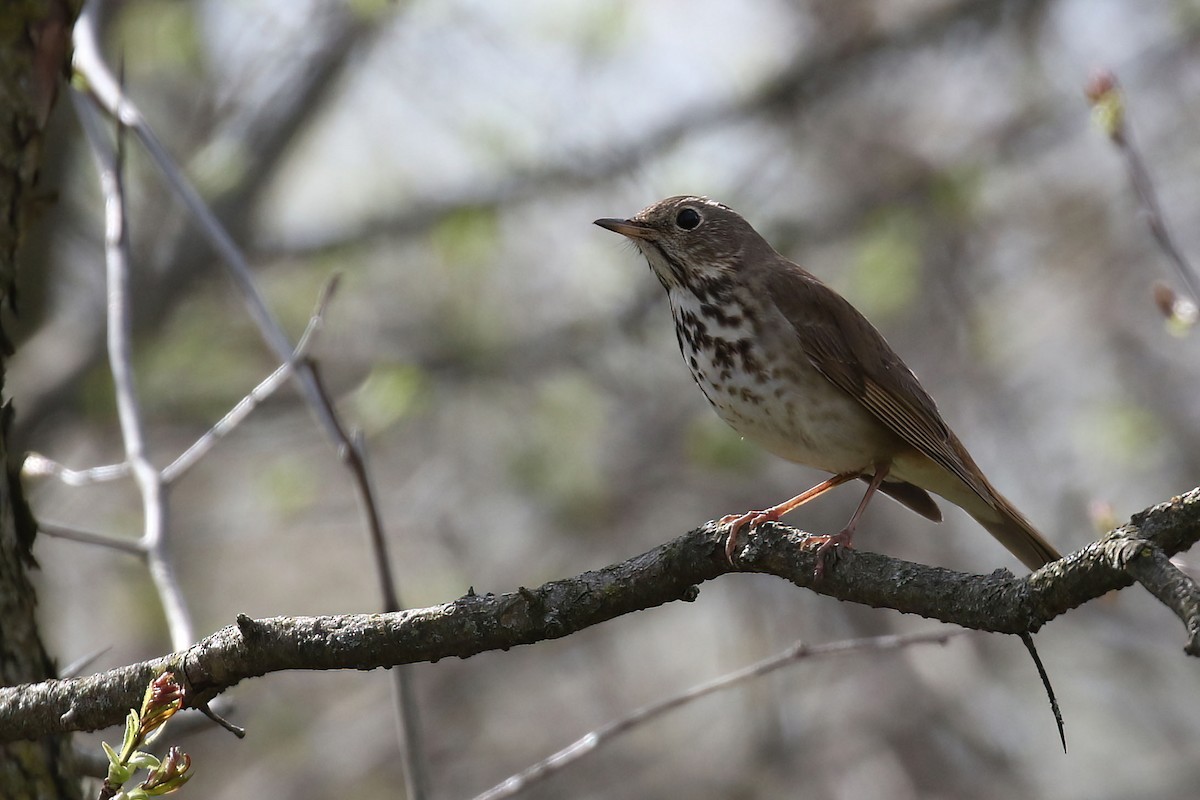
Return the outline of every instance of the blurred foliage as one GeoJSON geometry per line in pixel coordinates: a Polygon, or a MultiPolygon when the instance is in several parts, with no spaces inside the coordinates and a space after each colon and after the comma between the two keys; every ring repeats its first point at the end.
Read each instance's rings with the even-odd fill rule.
{"type": "Polygon", "coordinates": [[[706,468],[720,471],[739,472],[763,462],[764,458],[761,448],[743,439],[715,415],[707,414],[695,418],[688,426],[686,436],[686,453],[689,461],[706,468]]]}
{"type": "Polygon", "coordinates": [[[1166,435],[1163,425],[1149,409],[1130,403],[1107,403],[1083,408],[1075,421],[1074,434],[1082,451],[1096,459],[1122,465],[1124,469],[1134,470],[1149,467],[1158,459],[1158,453],[1166,435]]]}
{"type": "Polygon", "coordinates": [[[419,367],[402,364],[375,364],[364,382],[351,395],[354,422],[368,436],[382,432],[423,407],[428,395],[427,378],[419,367]]]}
{"type": "Polygon", "coordinates": [[[391,8],[395,4],[396,0],[349,0],[349,5],[353,12],[360,17],[368,20],[375,19],[391,8]]]}
{"type": "Polygon", "coordinates": [[[430,231],[430,241],[446,269],[450,269],[456,278],[468,284],[476,282],[480,276],[479,271],[489,264],[496,251],[499,229],[496,209],[488,207],[464,207],[446,215],[430,231]]]}
{"type": "MultiPolygon", "coordinates": [[[[189,308],[181,310],[158,336],[137,342],[134,355],[136,386],[144,413],[151,419],[169,418],[180,422],[193,421],[214,422],[266,375],[270,368],[265,356],[245,336],[243,316],[231,315],[225,300],[198,295],[189,308]]],[[[89,371],[79,396],[85,413],[97,419],[115,420],[116,408],[111,371],[106,360],[89,371]]]]}
{"type": "Polygon", "coordinates": [[[207,197],[218,196],[240,184],[248,167],[246,150],[240,141],[234,137],[222,137],[211,142],[201,148],[193,159],[188,162],[190,176],[199,190],[207,197]]]}
{"type": "Polygon", "coordinates": [[[978,196],[986,176],[981,164],[964,164],[956,167],[937,171],[932,177],[929,195],[932,209],[936,214],[937,221],[952,225],[961,226],[969,224],[978,214],[978,196]]]}
{"type": "Polygon", "coordinates": [[[923,223],[912,210],[901,207],[892,207],[882,211],[867,226],[861,234],[846,278],[848,295],[854,298],[855,304],[868,318],[882,320],[901,314],[908,309],[920,290],[921,270],[923,259],[922,247],[925,235],[923,223]]]}
{"type": "MultiPolygon", "coordinates": [[[[270,307],[281,325],[296,342],[309,324],[317,302],[322,297],[330,281],[336,280],[335,289],[325,310],[324,318],[314,348],[320,350],[322,336],[328,335],[327,330],[346,324],[356,311],[353,294],[359,286],[363,266],[357,252],[349,247],[321,258],[277,263],[268,271],[260,271],[259,284],[270,307]]],[[[252,335],[258,335],[257,328],[251,327],[252,335]]]]}
{"type": "Polygon", "coordinates": [[[113,421],[116,417],[116,400],[112,375],[106,364],[97,364],[87,372],[82,381],[76,399],[82,413],[96,420],[113,421]]]}
{"type": "Polygon", "coordinates": [[[257,473],[254,491],[284,523],[293,522],[312,512],[321,495],[320,472],[315,465],[288,455],[282,455],[268,460],[257,473]]]}
{"type": "Polygon", "coordinates": [[[141,0],[137,4],[137,13],[118,14],[112,34],[114,52],[135,54],[136,58],[130,60],[130,66],[147,74],[157,73],[163,70],[194,70],[199,66],[201,50],[196,23],[194,4],[179,0],[141,0]]]}
{"type": "Polygon", "coordinates": [[[135,365],[140,395],[146,413],[155,418],[169,417],[214,422],[274,369],[264,347],[248,334],[253,329],[239,306],[229,298],[201,292],[179,310],[156,337],[141,340],[135,355],[135,365]]]}
{"type": "Polygon", "coordinates": [[[541,18],[541,25],[548,37],[561,40],[565,33],[570,34],[581,58],[593,59],[609,54],[628,41],[632,19],[630,3],[626,2],[589,3],[570,31],[564,31],[557,21],[557,14],[541,18]]]}
{"type": "Polygon", "coordinates": [[[504,341],[510,310],[502,295],[495,292],[494,259],[499,251],[499,229],[496,209],[487,207],[463,207],[441,218],[430,230],[428,240],[437,258],[437,266],[445,281],[446,287],[439,314],[434,319],[439,335],[458,359],[468,364],[483,364],[504,341]]]}
{"type": "Polygon", "coordinates": [[[582,524],[595,525],[598,517],[605,518],[608,505],[608,489],[602,469],[601,451],[606,440],[606,407],[592,382],[585,375],[563,374],[547,380],[536,387],[529,412],[526,437],[521,448],[513,457],[510,471],[518,484],[548,506],[555,518],[568,529],[582,524]]]}

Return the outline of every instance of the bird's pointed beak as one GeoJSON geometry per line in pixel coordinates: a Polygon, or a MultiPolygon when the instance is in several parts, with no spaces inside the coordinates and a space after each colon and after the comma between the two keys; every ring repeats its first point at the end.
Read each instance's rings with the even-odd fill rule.
{"type": "Polygon", "coordinates": [[[612,218],[603,218],[594,221],[594,224],[632,239],[650,239],[653,234],[653,229],[649,226],[638,221],[612,218]]]}

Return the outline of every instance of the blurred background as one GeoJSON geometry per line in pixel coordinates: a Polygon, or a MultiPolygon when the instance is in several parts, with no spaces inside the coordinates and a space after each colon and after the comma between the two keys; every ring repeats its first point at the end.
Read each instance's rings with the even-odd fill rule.
{"type": "MultiPolygon", "coordinates": [[[[1175,280],[1140,217],[1119,156],[1092,121],[1082,90],[1094,67],[1113,68],[1127,92],[1132,125],[1182,249],[1199,255],[1200,3],[1119,0],[631,2],[131,0],[107,4],[105,48],[152,124],[250,254],[273,308],[298,337],[325,280],[343,277],[314,352],[348,422],[364,429],[403,597],[410,607],[537,584],[629,558],[712,518],[781,501],[823,477],[744,444],[713,415],[680,361],[663,292],[639,255],[591,220],[631,214],[668,194],[704,193],[734,206],[778,248],[848,296],[902,353],[990,477],[1065,553],[1096,537],[1101,527],[1200,483],[1200,343],[1171,333],[1150,298],[1152,280],[1175,280]]],[[[1193,797],[1200,778],[1200,679],[1173,614],[1136,588],[1053,621],[1036,639],[1065,713],[1070,754],[1062,755],[1041,683],[1017,639],[979,635],[897,653],[809,662],[662,717],[528,793],[533,798],[1193,797]]],[[[834,602],[764,576],[730,576],[702,587],[698,600],[619,619],[563,640],[414,669],[434,798],[466,798],[633,708],[774,653],[791,643],[935,629],[938,623],[834,602]]],[[[350,479],[298,396],[287,388],[259,410],[171,492],[173,552],[200,634],[250,616],[376,611],[380,603],[350,479]]],[[[22,447],[79,469],[123,458],[103,344],[102,198],[70,103],[59,102],[45,186],[58,194],[26,249],[17,359],[8,378],[22,447]]],[[[136,365],[154,461],[165,466],[275,366],[222,270],[138,148],[131,144],[128,176],[136,266],[136,365]]],[[[189,797],[399,797],[402,792],[386,673],[277,673],[230,692],[246,741],[211,728],[181,742],[196,762],[189,797]]],[[[41,536],[36,549],[42,625],[61,663],[107,647],[92,670],[154,657],[170,646],[147,573],[128,555],[41,536]]],[[[856,543],[903,558],[981,573],[1020,565],[957,508],[938,527],[890,502],[874,503],[856,543]]],[[[132,537],[140,533],[140,504],[131,482],[77,489],[44,479],[27,487],[39,518],[132,537]]],[[[816,532],[840,528],[861,494],[847,487],[788,520],[816,532]]]]}

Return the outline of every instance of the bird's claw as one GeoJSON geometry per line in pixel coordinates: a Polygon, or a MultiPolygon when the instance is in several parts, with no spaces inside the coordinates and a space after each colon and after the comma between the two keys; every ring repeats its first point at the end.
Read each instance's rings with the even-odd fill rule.
{"type": "Polygon", "coordinates": [[[747,534],[751,533],[761,525],[767,522],[777,522],[780,518],[780,514],[774,509],[767,509],[758,511],[750,511],[740,515],[732,514],[721,518],[718,522],[719,526],[729,526],[729,532],[725,548],[725,555],[728,562],[731,566],[736,564],[734,554],[738,539],[744,528],[747,534]]]}
{"type": "Polygon", "coordinates": [[[813,574],[815,582],[823,579],[828,568],[832,568],[833,564],[837,561],[840,552],[839,548],[853,549],[852,539],[853,535],[853,529],[844,529],[836,534],[813,536],[806,544],[806,548],[811,549],[815,543],[816,564],[813,574]]]}
{"type": "MultiPolygon", "coordinates": [[[[852,539],[854,531],[851,526],[831,535],[819,535],[810,537],[805,544],[805,549],[815,549],[817,559],[813,574],[814,580],[820,581],[837,560],[841,548],[853,549],[852,539]]],[[[725,547],[725,556],[730,566],[736,566],[735,552],[742,530],[749,534],[766,522],[777,522],[782,515],[774,508],[758,511],[751,511],[741,515],[727,515],[718,521],[719,526],[728,526],[729,531],[725,547]]]]}

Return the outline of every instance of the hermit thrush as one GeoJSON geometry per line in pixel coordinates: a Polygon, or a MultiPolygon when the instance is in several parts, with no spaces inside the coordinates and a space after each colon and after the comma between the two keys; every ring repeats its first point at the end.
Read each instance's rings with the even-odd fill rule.
{"type": "Polygon", "coordinates": [[[1031,570],[1061,557],[1024,516],[991,486],[917,379],[879,333],[847,300],[774,250],[743,218],[726,206],[703,197],[679,196],[656,202],[630,219],[599,219],[596,224],[627,237],[639,248],[668,294],[679,347],[697,383],[721,418],[739,433],[785,459],[832,473],[832,477],[794,498],[771,508],[723,518],[730,527],[725,553],[732,562],[739,533],[779,517],[836,486],[857,478],[868,482],[867,490],[843,531],[820,538],[819,555],[838,545],[849,547],[857,525],[871,497],[880,490],[932,521],[941,521],[941,513],[930,491],[963,508],[1031,570]]]}

